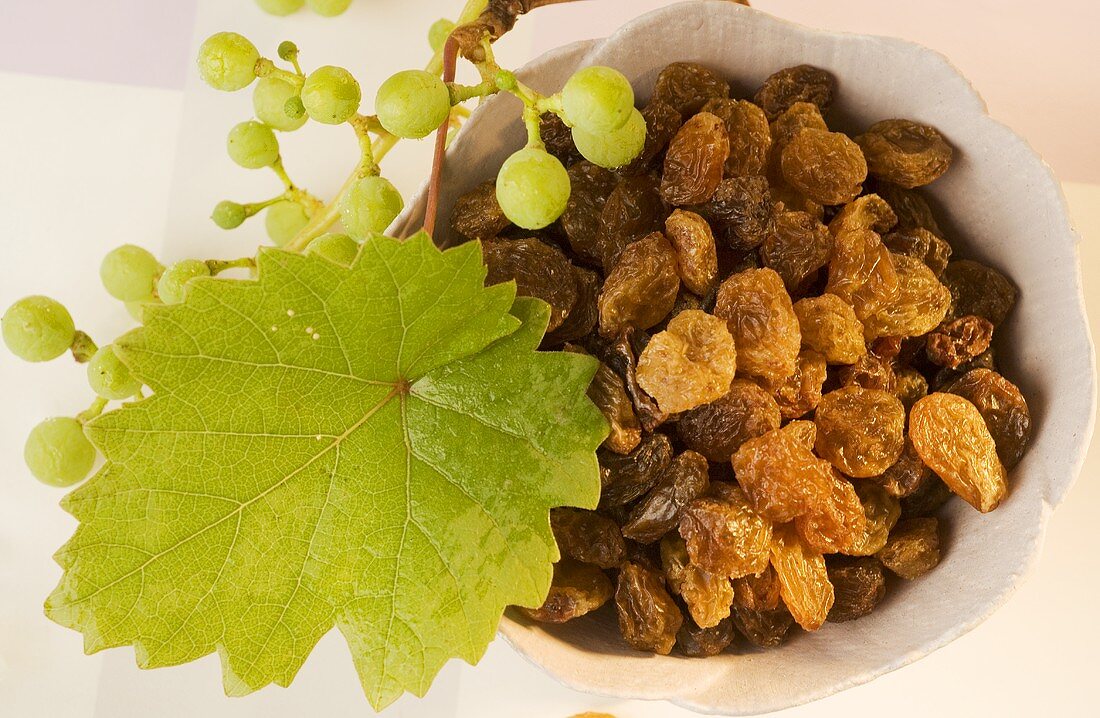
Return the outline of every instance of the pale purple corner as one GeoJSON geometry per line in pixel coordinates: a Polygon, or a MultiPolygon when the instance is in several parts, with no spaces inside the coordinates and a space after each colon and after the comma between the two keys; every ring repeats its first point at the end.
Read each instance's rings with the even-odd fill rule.
{"type": "Polygon", "coordinates": [[[183,89],[187,70],[187,57],[193,31],[198,0],[0,0],[0,70],[66,78],[174,89],[183,89]]]}

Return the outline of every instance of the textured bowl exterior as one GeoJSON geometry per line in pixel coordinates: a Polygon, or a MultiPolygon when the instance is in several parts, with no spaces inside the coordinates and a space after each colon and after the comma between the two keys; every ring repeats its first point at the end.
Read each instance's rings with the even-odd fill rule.
{"type": "MultiPolygon", "coordinates": [[[[724,715],[755,715],[805,703],[865,682],[917,660],[974,628],[1005,602],[1037,562],[1049,516],[1078,475],[1092,431],[1095,402],[1095,360],[1084,308],[1077,243],[1060,187],[1051,172],[1024,140],[988,116],[983,102],[965,78],[940,54],[902,40],[810,30],[730,2],[710,0],[672,5],[636,19],[607,39],[562,47],[530,63],[521,75],[536,88],[553,92],[578,67],[602,63],[622,70],[645,98],[661,68],[671,61],[698,61],[727,75],[738,95],[748,95],[774,70],[804,62],[831,70],[839,80],[838,99],[830,115],[830,125],[852,132],[884,118],[906,117],[937,126],[957,150],[954,167],[927,189],[958,255],[994,265],[1017,281],[1021,299],[998,339],[1006,375],[1018,383],[1030,402],[1035,432],[1030,450],[1010,477],[1010,495],[996,512],[982,516],[960,500],[950,504],[944,530],[945,557],[939,567],[921,580],[899,584],[875,613],[854,623],[831,624],[768,652],[730,653],[704,660],[649,655],[629,650],[619,637],[613,610],[557,627],[534,625],[517,616],[506,615],[499,629],[516,650],[560,681],[579,690],[621,697],[668,700],[697,712],[724,715]]],[[[440,206],[446,211],[461,194],[493,175],[504,159],[525,141],[514,97],[493,97],[473,116],[448,154],[440,206]]],[[[398,222],[398,227],[419,228],[423,214],[422,194],[398,222]]],[[[444,214],[437,240],[450,242],[444,214]]]]}

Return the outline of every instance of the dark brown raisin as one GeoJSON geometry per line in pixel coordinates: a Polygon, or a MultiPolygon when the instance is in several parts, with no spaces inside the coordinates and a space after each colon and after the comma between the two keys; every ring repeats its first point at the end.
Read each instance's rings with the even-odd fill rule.
{"type": "Polygon", "coordinates": [[[940,545],[938,521],[935,517],[906,519],[899,522],[891,532],[886,546],[876,554],[881,563],[900,577],[911,580],[920,577],[936,566],[940,560],[940,545]]]}
{"type": "Polygon", "coordinates": [[[918,189],[906,189],[886,182],[878,181],[875,184],[875,191],[888,202],[898,218],[898,231],[905,231],[920,229],[924,229],[942,238],[944,235],[936,220],[932,209],[918,189]]]}
{"type": "Polygon", "coordinates": [[[563,623],[593,611],[605,604],[612,596],[613,588],[610,580],[597,566],[564,559],[555,564],[552,583],[543,605],[536,609],[522,608],[518,609],[533,620],[546,623],[563,623]]]}
{"type": "Polygon", "coordinates": [[[945,240],[928,230],[921,228],[911,228],[898,230],[884,237],[883,242],[892,253],[907,255],[915,258],[925,263],[937,277],[942,275],[948,264],[953,251],[951,247],[945,240]]]}
{"type": "Polygon", "coordinates": [[[617,524],[609,518],[593,511],[570,508],[556,508],[551,511],[551,524],[556,541],[562,554],[577,561],[588,563],[607,569],[618,567],[626,558],[626,546],[617,524]]]}
{"type": "Polygon", "coordinates": [[[775,119],[797,102],[807,102],[816,105],[822,113],[826,112],[832,103],[836,87],[836,81],[832,74],[825,70],[805,64],[779,70],[767,78],[754,97],[754,102],[762,108],[770,121],[775,119]]]}
{"type": "Polygon", "coordinates": [[[886,590],[885,574],[879,561],[872,557],[853,558],[838,557],[828,560],[828,577],[834,588],[835,600],[826,620],[837,623],[857,619],[870,614],[885,596],[886,590]]]}
{"type": "Polygon", "coordinates": [[[902,403],[908,411],[916,401],[929,393],[929,387],[926,378],[917,370],[910,367],[901,367],[895,370],[896,383],[892,392],[902,403]]]}
{"type": "Polygon", "coordinates": [[[877,122],[856,139],[866,158],[870,173],[875,177],[908,189],[929,184],[946,172],[951,163],[953,152],[952,148],[935,128],[908,120],[890,119],[877,122]]]}
{"type": "Polygon", "coordinates": [[[635,451],[628,455],[624,456],[602,450],[598,452],[602,486],[601,507],[622,505],[631,502],[647,493],[659,480],[672,460],[672,448],[669,439],[662,434],[651,434],[646,437],[635,451]]]}
{"type": "Polygon", "coordinates": [[[849,202],[859,195],[867,175],[867,166],[859,146],[844,134],[814,129],[805,129],[786,145],[781,154],[781,167],[784,179],[794,188],[809,198],[824,205],[837,205],[849,202]]]}
{"type": "Polygon", "coordinates": [[[758,106],[745,100],[723,100],[710,100],[703,108],[703,112],[708,112],[721,118],[725,125],[729,139],[730,150],[725,167],[725,176],[751,176],[764,174],[772,142],[768,119],[758,106]]]}
{"type": "Polygon", "coordinates": [[[756,248],[766,240],[772,219],[773,209],[768,183],[764,177],[753,176],[723,179],[707,203],[691,208],[709,221],[717,236],[728,247],[736,251],[748,251],[756,248]]]}
{"type": "Polygon", "coordinates": [[[618,454],[628,454],[636,448],[641,440],[641,427],[634,410],[632,402],[624,387],[621,377],[605,364],[601,362],[588,391],[588,396],[602,413],[610,426],[610,432],[602,446],[618,454]]]}
{"type": "Polygon", "coordinates": [[[598,321],[598,296],[601,280],[595,272],[577,267],[573,267],[576,279],[577,299],[565,320],[555,329],[547,333],[543,342],[543,348],[559,347],[562,343],[579,339],[591,333],[595,328],[598,321]]]}
{"type": "Polygon", "coordinates": [[[636,357],[633,338],[639,333],[632,327],[628,327],[612,341],[607,341],[597,335],[590,335],[587,339],[587,348],[617,373],[622,378],[628,394],[633,402],[635,411],[645,431],[652,431],[669,417],[659,409],[655,400],[643,391],[638,384],[636,374],[636,357]]]}
{"type": "Polygon", "coordinates": [[[705,492],[709,484],[707,459],[700,454],[689,450],[676,456],[660,477],[657,484],[632,510],[621,532],[624,536],[640,543],[654,543],[677,525],[682,511],[687,504],[705,492]]]}
{"type": "Polygon", "coordinates": [[[732,580],[734,595],[733,605],[756,611],[768,611],[780,608],[781,588],[778,575],[770,564],[764,571],[732,580]]]}
{"type": "Polygon", "coordinates": [[[877,479],[888,494],[899,499],[908,497],[920,490],[931,478],[931,470],[925,465],[916,452],[911,442],[907,436],[904,450],[898,460],[877,479]]]}
{"type": "Polygon", "coordinates": [[[778,428],[781,420],[780,409],[771,395],[755,383],[741,379],[734,379],[727,394],[720,399],[682,414],[677,425],[680,438],[688,447],[701,453],[713,462],[728,462],[743,442],[778,428]]]}
{"type": "Polygon", "coordinates": [[[563,120],[555,114],[550,112],[540,115],[540,137],[545,145],[547,151],[558,159],[567,167],[582,159],[573,141],[571,128],[565,124],[563,120]]]}
{"type": "Polygon", "coordinates": [[[552,331],[563,323],[577,301],[578,293],[575,270],[566,257],[557,249],[537,239],[530,238],[511,240],[483,240],[484,261],[488,267],[487,286],[515,280],[518,296],[538,297],[550,305],[551,311],[548,330],[552,331]]]}
{"type": "Polygon", "coordinates": [[[571,193],[565,210],[559,221],[571,248],[582,260],[595,266],[600,266],[602,258],[597,242],[602,212],[608,198],[615,188],[618,181],[612,173],[587,161],[582,161],[570,166],[568,172],[571,185],[571,193]]]}
{"type": "Polygon", "coordinates": [[[716,73],[697,63],[677,62],[665,67],[659,74],[654,88],[653,99],[662,101],[672,106],[686,118],[697,112],[711,99],[729,98],[730,90],[728,82],[716,73]]]}
{"type": "Polygon", "coordinates": [[[715,626],[708,628],[701,628],[689,617],[685,617],[684,622],[677,634],[676,648],[685,656],[701,658],[720,654],[730,645],[734,637],[733,621],[729,617],[721,621],[715,626]]]}
{"type": "Polygon", "coordinates": [[[932,474],[928,480],[924,482],[910,495],[901,500],[901,514],[903,518],[923,517],[933,515],[954,496],[950,489],[940,478],[932,474]]]}
{"type": "Polygon", "coordinates": [[[676,255],[667,239],[658,231],[627,246],[621,254],[614,268],[608,275],[599,298],[599,332],[606,337],[616,336],[627,326],[643,329],[648,329],[665,319],[675,303],[680,287],[676,255]]]}
{"type": "Polygon", "coordinates": [[[702,112],[692,117],[684,123],[670,143],[664,160],[661,184],[661,194],[664,200],[674,206],[694,205],[708,201],[722,179],[724,166],[729,153],[728,134],[721,119],[709,113],[702,112]]]}
{"type": "Polygon", "coordinates": [[[928,334],[926,347],[929,359],[935,364],[954,369],[971,360],[988,349],[992,339],[993,325],[985,318],[973,315],[966,315],[953,321],[947,322],[928,334]]]}
{"type": "Polygon", "coordinates": [[[776,215],[767,238],[760,248],[760,254],[763,265],[777,271],[790,293],[796,294],[811,275],[827,265],[832,249],[832,239],[826,227],[815,218],[804,212],[781,212],[776,215]]]}
{"type": "Polygon", "coordinates": [[[495,180],[487,180],[462,196],[456,201],[450,220],[452,230],[466,238],[472,240],[493,238],[510,226],[511,222],[504,214],[496,198],[495,180]]]}
{"type": "Polygon", "coordinates": [[[627,562],[620,571],[615,598],[620,630],[627,643],[635,649],[666,655],[671,652],[683,620],[680,610],[666,589],[661,574],[656,570],[635,562],[627,562]]]}
{"type": "Polygon", "coordinates": [[[951,293],[951,307],[948,313],[948,318],[952,319],[970,314],[984,317],[996,327],[1004,321],[1015,304],[1018,293],[1016,286],[1004,275],[995,269],[971,260],[960,260],[949,263],[943,273],[941,280],[951,293]]]}
{"type": "Polygon", "coordinates": [[[784,607],[768,611],[758,611],[734,606],[731,613],[731,618],[738,631],[753,645],[760,648],[771,648],[781,646],[786,640],[794,621],[789,611],[784,607]]]}
{"type": "Polygon", "coordinates": [[[646,174],[623,179],[607,198],[601,213],[596,245],[600,260],[605,273],[611,271],[617,262],[619,256],[626,246],[660,228],[665,214],[659,191],[659,180],[655,175],[646,174]]]}
{"type": "Polygon", "coordinates": [[[970,371],[946,387],[946,391],[963,397],[975,405],[982,416],[996,444],[999,457],[1006,468],[1011,469],[1020,461],[1031,438],[1031,421],[1029,409],[1023,395],[1017,387],[995,371],[981,368],[970,371]]]}

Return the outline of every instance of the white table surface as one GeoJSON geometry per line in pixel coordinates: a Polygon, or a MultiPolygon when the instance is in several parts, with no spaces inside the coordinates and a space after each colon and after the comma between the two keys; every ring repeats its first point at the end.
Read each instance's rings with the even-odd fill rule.
{"type": "MultiPolygon", "coordinates": [[[[28,293],[47,293],[64,301],[93,336],[114,336],[128,321],[100,290],[96,269],[102,253],[123,242],[143,244],[170,258],[192,253],[235,257],[260,234],[222,234],[205,219],[213,202],[225,196],[248,197],[272,187],[269,178],[235,169],[220,149],[225,130],[247,111],[247,100],[201,90],[190,73],[181,88],[159,81],[124,84],[5,72],[3,68],[29,69],[0,57],[0,95],[19,110],[0,114],[0,306],[28,293]]],[[[323,640],[290,689],[269,688],[241,700],[222,696],[217,660],[212,657],[178,669],[138,672],[127,648],[84,657],[78,635],[47,621],[40,605],[59,575],[49,556],[71,533],[73,521],[55,506],[60,493],[34,482],[21,462],[24,435],[41,417],[78,412],[89,399],[82,372],[64,363],[26,366],[0,350],[0,667],[0,717],[248,717],[369,715],[341,640],[334,633],[323,640]]],[[[1087,619],[1100,598],[1100,558],[1095,515],[1100,508],[1100,451],[1091,452],[1080,481],[1053,518],[1043,559],[1031,578],[1004,608],[976,630],[918,663],[853,690],[777,716],[928,715],[1068,716],[1095,715],[1093,682],[1100,671],[1100,625],[1087,619]]],[[[660,703],[623,702],[581,695],[558,685],[497,642],[477,668],[450,663],[425,701],[403,700],[383,715],[442,718],[504,717],[561,718],[585,710],[604,710],[622,718],[675,718],[692,714],[660,703]]],[[[420,63],[423,43],[396,45],[384,67],[363,73],[350,49],[357,28],[303,17],[292,33],[315,62],[347,62],[371,85],[396,67],[420,63]]],[[[1081,235],[1087,299],[1096,334],[1100,321],[1100,184],[1068,184],[1065,190],[1081,235]]],[[[188,49],[215,28],[234,27],[269,45],[288,33],[286,24],[239,7],[243,0],[202,1],[198,3],[195,31],[188,29],[188,49]]],[[[430,0],[379,1],[366,15],[381,34],[421,29],[424,18],[454,4],[430,0]]],[[[320,154],[321,162],[301,174],[306,184],[324,190],[335,184],[347,137],[322,127],[315,132],[308,152],[320,154]]],[[[424,145],[395,152],[392,175],[408,190],[423,173],[424,145]]],[[[508,61],[520,61],[548,39],[522,27],[502,51],[508,61]]],[[[299,141],[287,150],[291,170],[309,161],[299,141]]]]}

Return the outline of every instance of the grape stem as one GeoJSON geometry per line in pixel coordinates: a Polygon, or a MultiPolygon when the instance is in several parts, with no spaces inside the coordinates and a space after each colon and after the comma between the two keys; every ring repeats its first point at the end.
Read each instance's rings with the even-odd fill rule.
{"type": "Polygon", "coordinates": [[[98,396],[89,407],[89,408],[79,414],[75,417],[77,421],[83,424],[101,415],[108,403],[107,399],[98,396]]]}
{"type": "Polygon", "coordinates": [[[264,78],[270,77],[282,80],[290,84],[296,88],[300,88],[304,85],[305,77],[298,69],[296,60],[294,63],[297,72],[290,71],[277,67],[269,58],[261,58],[256,62],[255,73],[257,77],[264,78]]]}
{"type": "Polygon", "coordinates": [[[233,260],[206,260],[205,263],[211,274],[216,274],[230,269],[239,268],[247,268],[251,269],[256,267],[256,260],[250,256],[233,260]]]}
{"type": "Polygon", "coordinates": [[[98,350],[98,347],[89,335],[82,331],[77,331],[70,347],[73,356],[76,362],[81,363],[86,363],[91,360],[98,350]]]}

